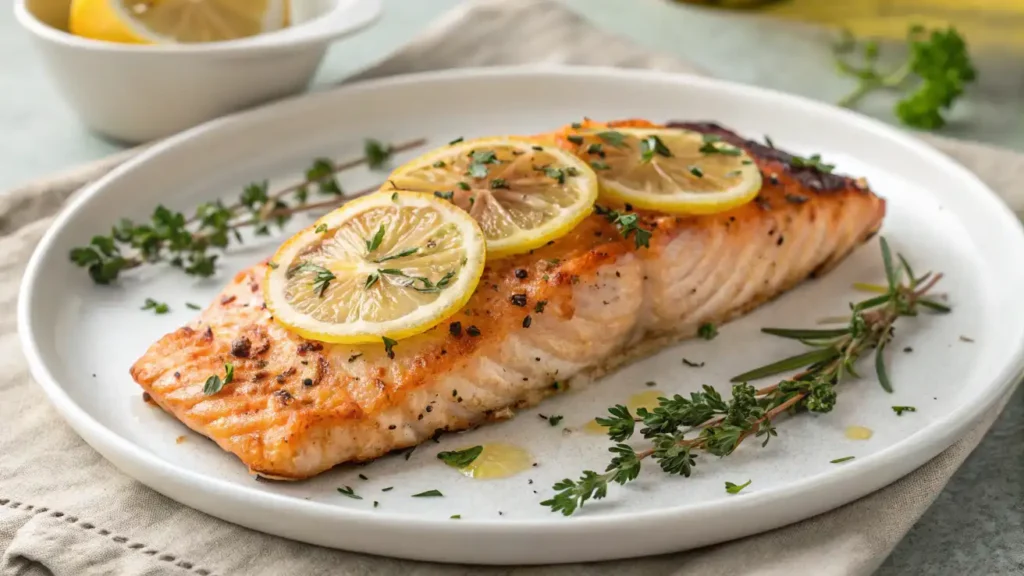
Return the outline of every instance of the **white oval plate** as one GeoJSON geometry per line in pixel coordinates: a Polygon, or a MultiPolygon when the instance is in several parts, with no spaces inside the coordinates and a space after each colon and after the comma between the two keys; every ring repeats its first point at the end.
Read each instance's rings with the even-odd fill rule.
{"type": "MultiPolygon", "coordinates": [[[[87,189],[64,211],[38,247],[24,278],[19,306],[20,335],[34,374],[58,410],[88,443],[128,474],[184,504],[244,526],[316,544],[378,554],[436,561],[511,564],[587,561],[663,553],[744,536],[815,515],[874,491],[916,468],[948,446],[1011,387],[1022,366],[1024,343],[1024,267],[1006,265],[1024,252],[1024,236],[1017,221],[988,188],[959,165],[910,137],[856,114],[782,94],[717,81],[655,72],[549,68],[468,70],[385,79],[301,98],[206,124],[153,147],[87,189]],[[435,146],[457,137],[547,131],[587,115],[594,118],[713,119],[751,138],[769,134],[780,147],[804,154],[819,152],[841,172],[865,176],[890,205],[883,233],[919,270],[942,270],[954,314],[901,320],[894,346],[892,369],[895,394],[882,392],[867,361],[863,379],[841,384],[837,409],[826,416],[803,415],[779,422],[780,437],[764,448],[751,441],[725,460],[702,456],[692,478],[667,477],[649,463],[639,480],[567,519],[538,505],[555,481],[607,465],[607,439],[581,432],[563,434],[561,427],[576,428],[656,380],[658,391],[687,393],[706,383],[723,386],[734,373],[802,349],[799,345],[758,333],[759,326],[803,327],[847,309],[853,281],[877,281],[882,274],[876,241],[857,251],[835,271],[722,328],[717,340],[685,342],[582,389],[558,397],[509,421],[419,447],[408,461],[392,455],[364,467],[340,467],[309,481],[291,484],[254,481],[237,460],[143,401],[127,370],[151,343],[192,316],[185,302],[207,304],[234,273],[271,253],[280,236],[230,251],[217,278],[200,281],[163,268],[132,275],[117,287],[98,287],[68,261],[68,252],[122,216],[144,219],[158,202],[182,210],[216,197],[234,198],[247,181],[297,174],[315,156],[358,157],[364,136],[395,142],[427,136],[435,146]],[[436,452],[499,439],[513,441],[532,451],[538,466],[508,480],[476,481],[461,476],[435,459],[436,452]],[[174,312],[160,316],[138,310],[147,296],[168,302],[174,312]],[[875,432],[868,442],[845,439],[847,425],[865,425],[875,432]],[[739,496],[725,493],[723,482],[753,482],[739,496]],[[563,414],[562,426],[552,427],[537,414],[563,414]],[[437,488],[444,498],[411,498],[411,494],[437,488]],[[915,405],[918,412],[896,416],[891,405],[915,405]],[[348,499],[335,489],[350,485],[363,500],[348,499]],[[682,365],[683,358],[707,363],[699,369],[682,365]],[[829,461],[847,455],[857,459],[837,466],[829,461]]],[[[341,178],[351,191],[380,180],[380,176],[357,170],[341,178]]],[[[290,231],[311,221],[296,217],[290,231]]]]}

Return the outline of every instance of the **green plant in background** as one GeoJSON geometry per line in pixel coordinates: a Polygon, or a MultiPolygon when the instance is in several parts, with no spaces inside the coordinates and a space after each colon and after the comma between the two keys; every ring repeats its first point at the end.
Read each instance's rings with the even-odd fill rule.
{"type": "Polygon", "coordinates": [[[875,41],[858,42],[849,31],[844,31],[843,36],[833,49],[840,73],[856,78],[858,82],[857,88],[838,102],[840,106],[853,107],[866,95],[877,90],[895,90],[904,95],[896,104],[894,113],[901,122],[911,127],[928,130],[940,129],[946,121],[943,115],[963,93],[965,86],[976,79],[977,73],[971,61],[966,44],[955,28],[928,30],[918,25],[907,30],[908,58],[898,67],[889,71],[879,69],[879,44],[875,41]],[[850,58],[859,52],[863,63],[859,66],[851,63],[850,58]]]}

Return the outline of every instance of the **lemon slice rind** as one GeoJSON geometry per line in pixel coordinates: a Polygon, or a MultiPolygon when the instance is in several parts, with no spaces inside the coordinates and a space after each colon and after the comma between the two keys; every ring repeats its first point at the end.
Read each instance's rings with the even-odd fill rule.
{"type": "MultiPolygon", "coordinates": [[[[485,259],[485,240],[479,226],[468,214],[449,203],[430,196],[414,192],[386,190],[353,200],[321,218],[311,226],[286,241],[273,257],[264,282],[265,301],[275,320],[293,332],[308,339],[334,343],[380,343],[383,337],[399,340],[425,332],[462,308],[473,295],[484,269],[485,259]],[[366,211],[384,206],[402,208],[422,208],[434,211],[447,223],[454,224],[460,236],[461,262],[453,281],[438,292],[437,299],[427,304],[418,306],[406,314],[382,321],[355,320],[333,321],[322,320],[296,309],[288,299],[289,271],[299,264],[300,256],[323,240],[323,229],[341,229],[351,220],[366,211]]],[[[336,275],[350,274],[349,280],[364,281],[366,271],[399,265],[401,261],[391,260],[386,264],[367,261],[365,268],[330,269],[336,275]]]]}

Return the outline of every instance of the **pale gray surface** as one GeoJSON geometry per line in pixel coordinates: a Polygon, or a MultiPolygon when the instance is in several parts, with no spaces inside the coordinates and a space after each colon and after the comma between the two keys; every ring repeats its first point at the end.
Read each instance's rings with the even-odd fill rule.
{"type": "MultiPolygon", "coordinates": [[[[941,497],[881,569],[882,574],[926,573],[993,574],[1024,571],[1024,552],[1021,509],[1024,462],[1022,393],[1018,393],[993,432],[955,477],[941,497]]],[[[829,99],[841,93],[846,85],[833,77],[822,37],[814,33],[793,33],[793,27],[748,21],[707,12],[685,11],[649,0],[565,0],[571,7],[588,7],[587,14],[597,23],[628,35],[640,44],[688,58],[715,75],[829,99]]],[[[88,159],[106,155],[117,148],[84,132],[59,100],[9,14],[0,12],[0,94],[7,94],[7,105],[0,107],[1,148],[6,160],[0,179],[0,189],[88,159]]],[[[320,84],[333,82],[350,72],[378,60],[410,38],[432,18],[458,2],[453,0],[388,0],[388,12],[380,25],[364,35],[336,46],[319,78],[320,84]]],[[[998,62],[983,65],[983,87],[975,93],[975,103],[957,111],[961,121],[955,122],[948,133],[1022,147],[1021,113],[1015,104],[1020,99],[1020,70],[1011,76],[998,62]]],[[[879,101],[869,109],[886,119],[888,104],[879,101]]]]}

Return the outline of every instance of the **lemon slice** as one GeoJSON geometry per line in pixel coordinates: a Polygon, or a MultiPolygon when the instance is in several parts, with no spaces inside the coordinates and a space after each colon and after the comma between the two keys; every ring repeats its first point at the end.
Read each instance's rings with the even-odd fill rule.
{"type": "Polygon", "coordinates": [[[290,12],[289,0],[71,0],[68,30],[73,34],[93,39],[114,42],[148,44],[211,42],[238,39],[284,28],[288,25],[290,12]]]}
{"type": "Polygon", "coordinates": [[[471,214],[479,223],[486,237],[488,257],[494,258],[527,252],[567,233],[589,214],[598,195],[597,178],[585,162],[554,145],[543,145],[525,138],[501,137],[456,142],[428,153],[396,169],[388,179],[397,188],[430,193],[447,200],[471,214]]]}
{"type": "Polygon", "coordinates": [[[674,213],[707,214],[726,211],[751,201],[761,189],[761,175],[758,167],[746,152],[720,140],[715,136],[679,129],[622,127],[588,128],[568,131],[562,137],[562,145],[590,163],[600,181],[602,195],[619,203],[645,209],[674,213]]]}
{"type": "Polygon", "coordinates": [[[449,202],[421,193],[389,190],[353,200],[319,219],[315,224],[286,241],[274,256],[264,284],[265,301],[276,321],[306,338],[335,343],[381,342],[382,337],[395,340],[421,333],[455,313],[470,299],[483,272],[486,252],[484,237],[475,219],[449,202]]]}

